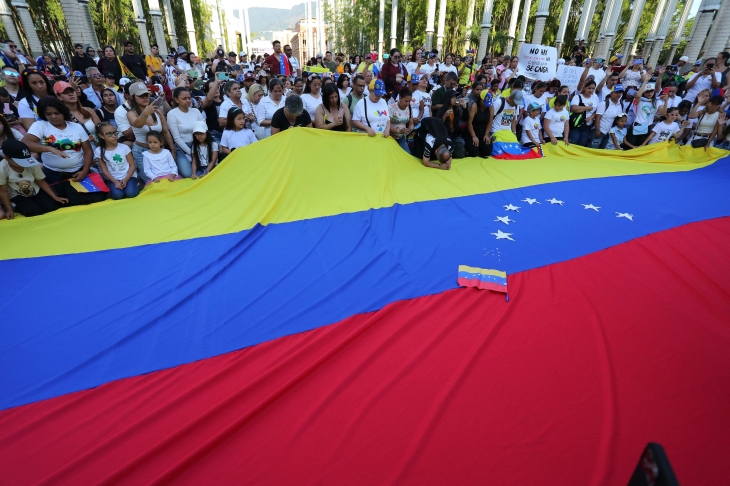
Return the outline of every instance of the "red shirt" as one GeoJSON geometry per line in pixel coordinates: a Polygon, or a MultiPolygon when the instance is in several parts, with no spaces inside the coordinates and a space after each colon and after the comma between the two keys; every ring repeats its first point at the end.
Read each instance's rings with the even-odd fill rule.
{"type": "MultiPolygon", "coordinates": [[[[264,62],[264,66],[268,66],[270,68],[269,73],[273,75],[286,74],[288,73],[281,73],[280,68],[280,60],[275,57],[277,55],[273,54],[266,58],[264,62]]],[[[279,56],[284,56],[286,64],[288,64],[289,72],[290,75],[293,71],[293,68],[290,62],[283,53],[279,56]]]]}
{"type": "Polygon", "coordinates": [[[403,85],[404,84],[396,82],[396,75],[400,73],[403,75],[403,81],[407,81],[408,74],[406,68],[402,64],[394,65],[390,61],[384,63],[380,71],[379,76],[384,82],[386,89],[388,93],[399,93],[403,85]]]}

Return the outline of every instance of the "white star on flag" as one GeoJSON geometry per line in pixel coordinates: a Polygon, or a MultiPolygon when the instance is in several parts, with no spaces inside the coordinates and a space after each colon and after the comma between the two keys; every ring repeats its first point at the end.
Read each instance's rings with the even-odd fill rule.
{"type": "Polygon", "coordinates": [[[583,204],[581,203],[582,206],[584,206],[584,209],[591,209],[597,212],[599,212],[600,207],[596,206],[595,206],[592,204],[583,204]]]}
{"type": "Polygon", "coordinates": [[[625,218],[631,221],[633,221],[633,215],[628,213],[624,213],[616,212],[618,218],[625,218]]]}
{"type": "Polygon", "coordinates": [[[507,211],[512,211],[519,212],[519,207],[517,207],[511,204],[503,206],[507,211]]]}
{"type": "Polygon", "coordinates": [[[558,204],[562,206],[564,203],[563,201],[555,199],[556,198],[552,198],[547,200],[545,200],[553,204],[558,204]]]}
{"type": "Polygon", "coordinates": [[[527,198],[523,200],[522,201],[522,202],[526,202],[530,205],[535,204],[542,204],[535,199],[531,198],[527,198]]]}
{"type": "Polygon", "coordinates": [[[510,222],[515,222],[515,220],[511,220],[508,216],[501,217],[497,216],[497,218],[495,221],[495,222],[497,221],[502,222],[508,225],[509,225],[510,222]]]}
{"type": "Polygon", "coordinates": [[[490,234],[495,235],[497,240],[502,239],[507,239],[512,241],[516,241],[510,237],[513,233],[506,233],[499,230],[496,233],[492,233],[490,234]]]}

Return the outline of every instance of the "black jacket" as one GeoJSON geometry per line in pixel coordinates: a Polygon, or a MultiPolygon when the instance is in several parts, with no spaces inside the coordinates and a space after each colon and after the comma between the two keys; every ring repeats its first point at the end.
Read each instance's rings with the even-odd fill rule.
{"type": "Polygon", "coordinates": [[[71,62],[71,67],[73,71],[80,71],[84,75],[86,75],[86,69],[92,67],[97,67],[95,61],[87,55],[81,57],[77,55],[73,55],[71,62]]]}

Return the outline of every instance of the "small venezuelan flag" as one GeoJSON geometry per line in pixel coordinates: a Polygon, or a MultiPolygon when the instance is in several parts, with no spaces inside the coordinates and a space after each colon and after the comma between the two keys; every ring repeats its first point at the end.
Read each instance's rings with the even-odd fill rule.
{"type": "Polygon", "coordinates": [[[506,272],[492,269],[485,269],[463,265],[460,265],[458,269],[458,285],[465,287],[473,287],[507,293],[507,276],[506,272]]]}
{"type": "Polygon", "coordinates": [[[69,179],[70,185],[80,193],[103,192],[110,192],[109,188],[104,182],[100,174],[96,173],[89,173],[84,179],[78,182],[69,179]]]}

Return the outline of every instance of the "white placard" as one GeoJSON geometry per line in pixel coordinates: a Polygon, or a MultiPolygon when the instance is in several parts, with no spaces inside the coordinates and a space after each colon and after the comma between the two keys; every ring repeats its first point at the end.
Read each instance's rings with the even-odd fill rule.
{"type": "Polygon", "coordinates": [[[556,79],[560,80],[561,84],[569,87],[572,94],[577,89],[580,78],[584,72],[585,68],[578,66],[559,65],[557,71],[556,79]]]}
{"type": "Polygon", "coordinates": [[[555,77],[558,57],[556,48],[542,45],[527,44],[523,44],[519,53],[518,70],[518,74],[524,75],[528,79],[544,81],[550,81],[555,77]]]}

